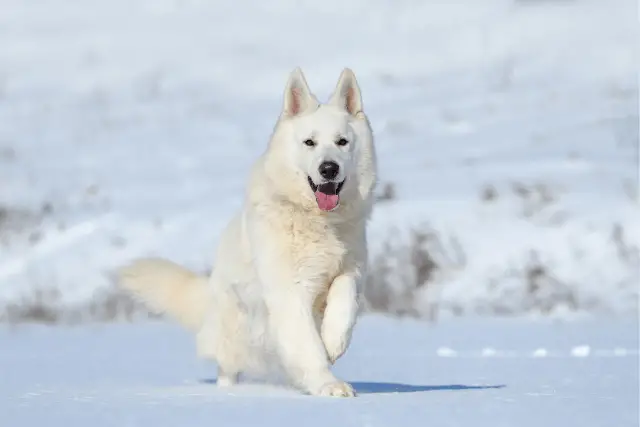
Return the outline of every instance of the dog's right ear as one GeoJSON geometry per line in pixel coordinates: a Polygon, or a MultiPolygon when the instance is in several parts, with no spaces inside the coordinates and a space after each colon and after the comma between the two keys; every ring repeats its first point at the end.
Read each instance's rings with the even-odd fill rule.
{"type": "Polygon", "coordinates": [[[283,113],[288,116],[294,117],[308,110],[318,107],[319,103],[315,97],[311,92],[301,69],[297,66],[291,73],[285,89],[283,109],[283,113]]]}

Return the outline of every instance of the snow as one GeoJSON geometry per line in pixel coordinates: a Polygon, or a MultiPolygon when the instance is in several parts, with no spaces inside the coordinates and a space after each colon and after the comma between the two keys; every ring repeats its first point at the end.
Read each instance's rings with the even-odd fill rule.
{"type": "Polygon", "coordinates": [[[527,427],[577,425],[585,427],[638,426],[638,331],[636,321],[611,320],[589,321],[557,325],[546,321],[470,319],[457,320],[438,325],[371,315],[362,318],[355,331],[352,346],[335,367],[336,374],[353,383],[359,394],[355,399],[324,398],[305,395],[283,385],[247,382],[233,388],[217,389],[215,385],[215,366],[195,357],[193,337],[172,323],[117,324],[63,328],[23,326],[16,330],[0,329],[2,380],[0,384],[0,413],[6,426],[156,426],[260,425],[349,426],[456,426],[527,427]],[[441,347],[455,351],[455,358],[440,353],[441,347]],[[575,354],[575,348],[591,348],[589,354],[575,354]],[[543,348],[547,357],[534,357],[543,348]],[[490,346],[495,352],[483,351],[490,346]]]}
{"type": "MultiPolygon", "coordinates": [[[[279,110],[286,76],[297,65],[302,66],[315,93],[325,99],[344,65],[355,69],[376,135],[382,182],[393,184],[397,197],[376,207],[370,233],[374,256],[390,237],[398,245],[411,228],[426,223],[441,236],[455,238],[464,252],[464,264],[449,264],[446,256],[435,284],[414,297],[418,312],[436,300],[444,313],[565,313],[575,311],[606,313],[637,312],[640,227],[637,192],[637,23],[632,0],[594,1],[465,0],[456,2],[402,1],[299,2],[278,0],[262,3],[185,0],[99,0],[5,0],[0,15],[0,206],[31,214],[28,226],[0,233],[0,302],[16,301],[39,288],[59,288],[65,303],[89,301],[96,290],[109,286],[112,270],[140,255],[163,255],[200,271],[209,268],[220,231],[241,202],[247,170],[262,151],[279,110]],[[532,257],[545,267],[553,281],[561,284],[577,307],[560,304],[554,291],[536,298],[554,301],[550,309],[531,299],[524,278],[532,257]]],[[[389,284],[402,288],[406,266],[400,261],[389,284]]]]}
{"type": "Polygon", "coordinates": [[[31,296],[36,289],[59,289],[63,304],[88,304],[97,290],[108,288],[113,269],[143,254],[165,256],[194,269],[208,270],[222,228],[240,204],[249,166],[264,149],[281,104],[282,91],[289,71],[300,64],[318,98],[326,98],[345,65],[355,70],[376,137],[381,183],[393,185],[394,199],[376,205],[369,236],[374,266],[389,266],[383,282],[395,308],[427,316],[467,315],[431,324],[367,314],[357,326],[352,347],[334,370],[356,386],[357,399],[317,399],[280,385],[251,383],[220,391],[214,386],[215,366],[196,359],[193,338],[172,323],[85,325],[72,328],[18,325],[0,327],[0,426],[31,426],[322,425],[387,426],[638,426],[638,305],[640,217],[638,206],[638,32],[636,5],[632,0],[461,0],[453,2],[391,0],[230,2],[195,0],[3,0],[0,6],[0,318],[3,305],[31,296]],[[417,287],[410,242],[414,228],[439,238],[425,242],[439,268],[427,286],[417,287]],[[600,316],[559,323],[552,320],[586,313],[600,316]],[[524,318],[495,319],[495,314],[530,314],[524,318]]]}

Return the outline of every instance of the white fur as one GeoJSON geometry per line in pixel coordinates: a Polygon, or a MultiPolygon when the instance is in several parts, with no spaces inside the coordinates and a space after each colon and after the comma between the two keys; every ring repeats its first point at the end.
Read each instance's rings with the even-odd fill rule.
{"type": "Polygon", "coordinates": [[[243,208],[231,221],[222,235],[208,287],[193,284],[201,283],[175,265],[162,260],[137,262],[124,269],[121,283],[158,309],[167,311],[195,331],[199,355],[216,361],[219,368],[218,385],[231,386],[239,374],[256,369],[259,349],[272,349],[294,384],[314,395],[354,396],[352,387],[334,376],[329,367],[347,350],[358,312],[358,303],[367,262],[366,225],[372,206],[372,195],[376,181],[376,164],[372,132],[363,110],[359,87],[351,70],[345,68],[328,103],[321,105],[310,91],[301,70],[297,69],[292,72],[286,87],[282,114],[278,120],[267,149],[254,165],[248,184],[243,208]],[[317,166],[324,160],[333,160],[340,165],[339,181],[345,179],[338,207],[330,212],[321,211],[306,177],[311,177],[315,183],[322,182],[317,166]],[[350,142],[342,148],[334,143],[339,136],[350,142]],[[318,144],[309,148],[302,141],[312,137],[318,144]],[[154,261],[160,272],[153,270],[154,261]]]}

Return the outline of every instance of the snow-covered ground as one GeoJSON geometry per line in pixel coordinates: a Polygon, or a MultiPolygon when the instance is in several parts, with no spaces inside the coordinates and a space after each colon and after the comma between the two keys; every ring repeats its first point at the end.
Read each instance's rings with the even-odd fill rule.
{"type": "MultiPolygon", "coordinates": [[[[370,284],[373,305],[433,317],[449,314],[484,315],[502,314],[637,313],[640,224],[638,204],[638,9],[634,0],[354,0],[235,2],[195,0],[0,0],[0,306],[32,296],[36,289],[59,289],[61,305],[90,303],[96,290],[109,288],[111,271],[137,255],[163,255],[198,270],[208,269],[221,228],[240,204],[247,170],[263,149],[279,110],[287,74],[299,64],[319,98],[327,97],[344,65],[355,69],[377,139],[382,186],[388,185],[386,200],[377,205],[370,231],[374,272],[370,284]]],[[[60,328],[37,326],[0,327],[0,426],[204,426],[217,425],[492,426],[638,426],[638,326],[634,315],[587,317],[579,322],[554,323],[549,319],[452,319],[434,324],[366,315],[356,329],[353,346],[336,367],[337,374],[354,383],[360,397],[349,400],[312,398],[281,386],[249,384],[223,391],[214,388],[215,366],[196,360],[192,337],[171,323],[114,324],[60,328]]]]}
{"type": "Polygon", "coordinates": [[[548,322],[476,320],[453,321],[432,327],[425,323],[368,316],[358,324],[351,349],[336,365],[336,373],[354,384],[359,396],[354,399],[321,398],[304,395],[284,386],[249,383],[221,391],[215,387],[215,367],[195,358],[193,338],[176,326],[162,323],[127,325],[117,324],[71,328],[22,327],[15,331],[0,329],[1,344],[0,418],[2,426],[91,426],[96,427],[133,426],[393,426],[538,427],[542,426],[631,427],[638,426],[638,335],[636,322],[611,321],[585,322],[558,326],[548,322]]]}
{"type": "MultiPolygon", "coordinates": [[[[227,2],[194,0],[3,0],[0,6],[0,210],[0,302],[16,301],[38,288],[58,288],[65,302],[83,302],[110,283],[109,272],[136,256],[158,254],[203,271],[209,266],[220,231],[240,202],[249,165],[262,151],[279,110],[284,83],[291,68],[301,65],[319,98],[327,97],[344,65],[355,69],[377,138],[382,183],[394,186],[394,200],[378,204],[371,227],[373,255],[381,253],[386,240],[401,248],[411,227],[428,227],[442,240],[444,248],[432,249],[439,271],[409,302],[419,313],[435,303],[446,313],[501,313],[586,311],[619,312],[637,311],[638,245],[640,238],[637,185],[638,103],[636,72],[638,68],[636,4],[631,0],[601,1],[465,0],[453,2],[397,0],[227,2]]],[[[398,249],[385,285],[415,286],[407,254],[398,249]]]]}

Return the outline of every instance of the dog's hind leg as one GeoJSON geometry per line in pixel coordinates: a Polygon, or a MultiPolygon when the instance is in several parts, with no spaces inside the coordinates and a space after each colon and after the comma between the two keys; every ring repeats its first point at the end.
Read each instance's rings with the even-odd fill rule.
{"type": "Polygon", "coordinates": [[[241,368],[237,363],[229,363],[228,360],[227,352],[221,351],[217,348],[216,341],[221,335],[216,335],[215,319],[207,320],[196,336],[197,349],[199,357],[212,360],[218,364],[218,371],[216,384],[221,387],[236,384],[241,368]]]}
{"type": "Polygon", "coordinates": [[[218,366],[217,386],[228,386],[236,383],[239,375],[249,365],[249,335],[247,314],[242,309],[236,296],[225,289],[218,289],[214,294],[214,300],[211,310],[197,336],[198,353],[200,357],[215,360],[218,366]]]}

